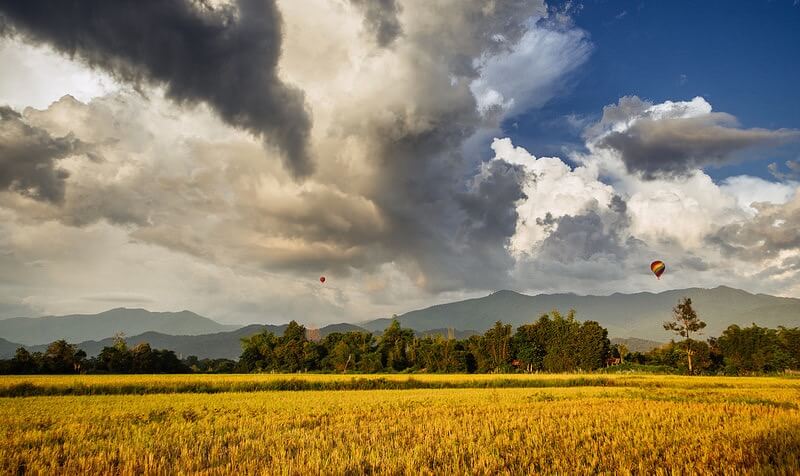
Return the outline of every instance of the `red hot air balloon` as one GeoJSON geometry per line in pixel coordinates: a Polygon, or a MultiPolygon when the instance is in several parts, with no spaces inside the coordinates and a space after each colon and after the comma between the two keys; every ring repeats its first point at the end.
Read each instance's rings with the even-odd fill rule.
{"type": "Polygon", "coordinates": [[[321,283],[325,283],[326,279],[325,276],[321,276],[319,279],[319,280],[321,283]]]}
{"type": "Polygon", "coordinates": [[[653,272],[658,279],[660,279],[661,275],[665,272],[665,264],[663,261],[657,260],[653,262],[652,262],[650,266],[651,271],[653,272]]]}

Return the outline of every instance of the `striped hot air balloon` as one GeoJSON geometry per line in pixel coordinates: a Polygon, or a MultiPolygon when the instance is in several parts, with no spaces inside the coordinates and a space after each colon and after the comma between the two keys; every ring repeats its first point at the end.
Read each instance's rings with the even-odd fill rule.
{"type": "Polygon", "coordinates": [[[653,262],[652,262],[650,266],[651,271],[653,272],[658,279],[660,279],[661,275],[665,272],[665,264],[663,261],[657,260],[653,262]]]}

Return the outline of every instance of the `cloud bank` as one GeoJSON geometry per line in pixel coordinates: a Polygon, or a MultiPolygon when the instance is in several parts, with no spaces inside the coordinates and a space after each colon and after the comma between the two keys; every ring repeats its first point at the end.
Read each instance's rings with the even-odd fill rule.
{"type": "Polygon", "coordinates": [[[66,55],[79,58],[91,67],[108,71],[118,79],[140,88],[147,82],[164,85],[168,97],[179,103],[201,101],[211,106],[228,124],[245,129],[278,145],[285,152],[288,167],[298,176],[309,175],[313,167],[307,142],[312,119],[305,108],[303,92],[283,82],[278,76],[278,62],[281,50],[281,16],[273,0],[238,0],[233,4],[212,7],[210,2],[191,2],[183,0],[168,0],[156,2],[111,2],[96,0],[78,2],[54,0],[21,0],[0,3],[3,20],[30,41],[47,44],[66,55]]]}
{"type": "Polygon", "coordinates": [[[7,107],[0,107],[0,190],[10,190],[39,201],[46,201],[59,204],[64,201],[65,183],[70,173],[57,165],[58,161],[67,157],[86,153],[89,147],[70,134],[60,137],[53,137],[46,130],[26,124],[19,113],[7,107]]]}
{"type": "Polygon", "coordinates": [[[599,125],[601,130],[605,127],[610,129],[595,140],[597,147],[612,149],[619,153],[628,171],[640,173],[648,179],[665,174],[685,174],[702,167],[713,165],[723,165],[737,159],[735,153],[756,146],[775,145],[800,137],[800,130],[770,130],[757,128],[741,129],[736,118],[729,114],[712,112],[711,107],[703,98],[696,98],[684,104],[667,103],[655,105],[635,97],[621,98],[618,105],[605,107],[603,118],[599,125]]]}

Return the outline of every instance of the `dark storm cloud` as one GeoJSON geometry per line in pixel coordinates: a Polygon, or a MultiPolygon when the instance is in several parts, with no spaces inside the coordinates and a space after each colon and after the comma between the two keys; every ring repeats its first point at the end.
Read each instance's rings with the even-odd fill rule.
{"type": "Polygon", "coordinates": [[[798,137],[798,131],[789,130],[745,129],[739,128],[734,117],[724,113],[710,113],[695,117],[655,119],[646,117],[637,120],[624,131],[611,132],[598,142],[599,147],[614,149],[619,152],[628,171],[641,173],[645,178],[654,178],[660,175],[682,175],[693,169],[711,165],[722,165],[736,159],[735,153],[755,146],[774,145],[798,137]]]}
{"type": "MultiPolygon", "coordinates": [[[[474,177],[475,183],[463,183],[464,159],[457,150],[458,146],[473,130],[478,119],[471,96],[462,97],[463,110],[446,117],[438,117],[434,126],[424,131],[414,131],[401,124],[391,124],[392,133],[378,135],[390,139],[380,144],[382,167],[373,201],[377,204],[388,226],[383,245],[387,251],[407,259],[422,278],[422,286],[434,292],[466,286],[482,288],[503,279],[511,259],[504,247],[505,239],[501,237],[507,230],[489,231],[484,221],[490,208],[501,216],[497,220],[507,227],[506,217],[515,207],[514,200],[503,203],[503,199],[517,195],[487,197],[493,201],[492,205],[476,203],[484,193],[498,192],[497,188],[487,184],[482,191],[482,178],[474,177]]],[[[501,170],[493,167],[485,179],[491,182],[504,180],[496,175],[501,170]]],[[[415,117],[405,116],[402,122],[409,125],[415,121],[415,117]]]]}
{"type": "Polygon", "coordinates": [[[599,257],[612,257],[616,260],[623,260],[631,250],[638,244],[638,240],[625,238],[631,220],[627,214],[627,203],[620,197],[615,195],[612,199],[607,210],[603,210],[596,207],[580,215],[565,215],[557,220],[557,227],[542,243],[540,258],[565,263],[593,260],[599,257]]]}
{"type": "Polygon", "coordinates": [[[542,255],[561,262],[568,262],[578,260],[587,260],[600,253],[610,253],[616,255],[623,252],[615,237],[604,232],[602,219],[597,212],[592,211],[586,214],[574,216],[564,216],[558,220],[558,228],[544,240],[542,247],[542,255]]]}
{"type": "MultiPolygon", "coordinates": [[[[387,226],[381,242],[385,253],[407,262],[423,287],[434,292],[459,288],[485,288],[504,281],[513,260],[504,246],[515,228],[516,202],[521,193],[519,169],[501,161],[487,165],[485,170],[465,183],[464,160],[457,147],[474,129],[473,123],[478,120],[471,96],[462,97],[464,110],[446,117],[439,117],[432,127],[424,131],[413,131],[400,124],[391,125],[392,132],[378,135],[388,139],[380,145],[382,165],[372,200],[376,203],[387,226]]],[[[415,117],[405,116],[403,122],[413,123],[415,117]]]]}
{"type": "Polygon", "coordinates": [[[787,258],[782,261],[781,265],[784,269],[793,270],[800,270],[800,256],[796,256],[787,258]]]}
{"type": "Polygon", "coordinates": [[[492,3],[455,1],[432,4],[421,3],[425,20],[407,27],[403,39],[415,47],[414,56],[405,60],[413,86],[400,102],[375,110],[359,112],[357,125],[344,125],[349,134],[363,138],[371,144],[370,156],[376,166],[375,184],[367,195],[376,206],[386,226],[380,238],[380,259],[393,261],[404,267],[420,286],[431,292],[465,288],[482,289],[508,286],[514,260],[506,246],[516,228],[517,202],[522,196],[523,173],[518,167],[499,161],[480,167],[480,157],[465,155],[462,146],[484,124],[468,82],[479,73],[473,59],[510,47],[524,33],[526,20],[542,10],[542,2],[516,1],[492,3]]]}
{"type": "Polygon", "coordinates": [[[763,267],[759,272],[754,275],[754,279],[759,283],[768,282],[774,284],[781,284],[791,286],[796,283],[800,269],[800,256],[794,256],[781,260],[780,263],[769,266],[763,267]]]}
{"type": "Polygon", "coordinates": [[[544,218],[536,218],[536,224],[544,229],[545,233],[550,233],[558,222],[552,214],[553,213],[547,211],[544,218]]]}
{"type": "Polygon", "coordinates": [[[709,236],[707,241],[717,246],[727,255],[749,260],[758,261],[779,256],[781,252],[800,250],[800,194],[796,194],[792,200],[784,204],[758,203],[751,204],[757,211],[757,215],[751,220],[724,226],[709,236]]]}
{"type": "Polygon", "coordinates": [[[522,166],[509,164],[501,160],[496,160],[487,164],[468,192],[459,195],[458,201],[463,217],[458,229],[457,243],[461,250],[456,247],[454,256],[462,256],[456,260],[470,262],[470,268],[464,271],[462,278],[471,285],[485,287],[491,283],[502,283],[507,281],[509,270],[514,266],[514,259],[508,254],[506,247],[511,237],[515,234],[518,217],[516,205],[519,201],[528,199],[522,189],[527,176],[522,166]],[[465,253],[469,258],[464,257],[465,253]]]}
{"type": "Polygon", "coordinates": [[[679,267],[686,268],[697,271],[706,271],[711,267],[703,259],[697,256],[690,255],[681,260],[678,264],[679,267]]]}
{"type": "Polygon", "coordinates": [[[596,203],[581,213],[574,215],[567,215],[556,218],[548,214],[541,222],[552,230],[543,241],[537,253],[531,256],[517,274],[517,278],[522,285],[534,287],[544,290],[560,291],[565,288],[583,286],[587,283],[596,283],[600,280],[605,283],[626,279],[630,272],[626,263],[638,260],[637,255],[648,248],[643,242],[631,236],[630,227],[630,217],[627,211],[627,204],[620,196],[614,196],[606,208],[596,203]]]}
{"type": "Polygon", "coordinates": [[[120,80],[137,85],[148,82],[165,85],[168,97],[178,102],[206,102],[228,123],[246,130],[279,146],[285,154],[287,165],[296,176],[308,175],[313,168],[307,145],[311,123],[302,91],[283,83],[276,74],[281,48],[281,17],[273,0],[236,0],[236,6],[213,9],[203,2],[197,4],[184,0],[139,1],[77,0],[11,0],[0,3],[0,16],[29,41],[49,44],[62,53],[80,58],[91,66],[108,71],[120,80]]]}
{"type": "Polygon", "coordinates": [[[523,184],[526,178],[526,174],[522,166],[510,164],[498,159],[488,164],[472,190],[462,195],[460,200],[462,208],[466,213],[465,226],[474,237],[480,240],[501,240],[509,238],[515,233],[518,216],[514,203],[528,198],[523,191],[523,184]]]}
{"type": "Polygon", "coordinates": [[[378,45],[384,47],[391,45],[402,33],[402,27],[398,18],[400,11],[400,7],[395,0],[350,0],[351,3],[362,11],[364,16],[364,26],[374,35],[378,45]]]}
{"type": "Polygon", "coordinates": [[[617,104],[613,104],[604,106],[601,120],[595,124],[587,128],[584,134],[584,138],[589,140],[602,134],[605,129],[614,124],[626,121],[645,112],[647,108],[654,104],[642,100],[636,96],[624,96],[619,99],[617,104]]]}
{"type": "MultiPolygon", "coordinates": [[[[480,156],[464,153],[464,142],[486,125],[468,83],[478,73],[471,60],[507,47],[524,32],[524,22],[542,8],[539,1],[498,2],[491,8],[483,2],[453,0],[434,5],[422,2],[410,6],[423,21],[407,24],[399,40],[411,46],[385,52],[396,61],[395,81],[371,97],[370,88],[358,88],[370,102],[362,108],[349,101],[336,102],[335,124],[329,128],[332,141],[353,141],[365,150],[367,181],[346,167],[332,172],[328,161],[299,193],[275,193],[263,200],[249,176],[273,173],[251,164],[251,144],[243,149],[205,143],[181,147],[196,167],[189,180],[169,175],[169,171],[131,160],[128,172],[109,184],[104,173],[73,178],[64,208],[43,211],[69,224],[78,226],[102,219],[132,227],[131,237],[138,242],[151,243],[210,260],[244,263],[262,269],[315,273],[319,270],[333,270],[343,276],[354,269],[371,271],[388,262],[407,273],[416,285],[429,291],[507,287],[515,261],[507,246],[516,229],[518,201],[523,198],[522,181],[526,178],[521,168],[498,160],[482,165],[480,156]]],[[[82,130],[104,131],[95,125],[122,118],[136,119],[136,109],[98,98],[81,114],[71,114],[88,122],[82,130]],[[116,111],[105,116],[105,102],[116,111]]],[[[155,135],[159,151],[172,136],[152,130],[149,124],[140,125],[142,132],[127,124],[122,128],[132,137],[155,135]]],[[[126,158],[128,150],[138,150],[138,141],[124,139],[115,147],[126,158]]],[[[217,18],[223,14],[191,11],[194,16],[217,18]]],[[[102,49],[101,59],[120,59],[102,49]]],[[[99,131],[93,141],[105,140],[99,131]]]]}
{"type": "Polygon", "coordinates": [[[58,167],[57,162],[61,159],[73,155],[86,153],[88,149],[86,145],[71,135],[60,137],[53,137],[45,130],[26,124],[20,114],[7,107],[0,107],[0,190],[11,190],[30,197],[36,200],[57,203],[64,202],[65,182],[69,175],[67,171],[58,167]]]}
{"type": "Polygon", "coordinates": [[[415,39],[418,46],[426,50],[440,50],[440,55],[446,62],[453,75],[476,79],[480,74],[480,65],[474,60],[482,55],[493,55],[498,53],[509,52],[528,30],[528,19],[539,18],[546,14],[546,7],[543,1],[531,0],[506,0],[501,2],[464,1],[454,2],[446,7],[434,3],[432,14],[440,14],[445,17],[449,17],[449,25],[427,31],[415,39]],[[450,28],[456,29],[458,34],[454,35],[450,28]]]}

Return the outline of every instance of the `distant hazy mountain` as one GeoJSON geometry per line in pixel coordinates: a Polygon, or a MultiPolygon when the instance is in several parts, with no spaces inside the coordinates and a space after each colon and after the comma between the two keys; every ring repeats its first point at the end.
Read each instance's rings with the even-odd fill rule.
{"type": "MultiPolygon", "coordinates": [[[[232,331],[200,335],[169,335],[157,332],[147,332],[126,338],[127,344],[131,347],[144,342],[149,343],[152,348],[173,350],[179,356],[186,357],[194,355],[200,358],[221,358],[238,359],[241,353],[241,339],[267,330],[277,335],[283,335],[287,325],[259,325],[255,324],[240,328],[232,331]]],[[[77,346],[85,351],[88,356],[96,356],[104,347],[113,345],[113,337],[107,339],[78,342],[77,346]]],[[[364,331],[360,327],[350,324],[334,324],[319,329],[322,338],[334,332],[364,331]]],[[[31,352],[44,351],[48,345],[40,345],[27,347],[31,352]]]]}
{"type": "MultiPolygon", "coordinates": [[[[367,330],[357,325],[346,323],[339,323],[335,324],[328,325],[319,329],[321,338],[323,338],[332,333],[339,332],[339,333],[354,332],[363,332],[367,330]]],[[[281,326],[280,334],[281,336],[286,325],[281,326]]]]}
{"type": "Polygon", "coordinates": [[[7,339],[0,338],[0,359],[5,359],[13,357],[17,348],[21,347],[21,344],[8,341],[7,339]]]}
{"type": "Polygon", "coordinates": [[[664,342],[660,342],[636,338],[611,338],[610,340],[612,345],[617,345],[624,344],[629,352],[640,352],[644,353],[661,346],[665,344],[664,342]]]}
{"type": "Polygon", "coordinates": [[[59,339],[64,339],[70,342],[78,342],[103,339],[120,332],[129,335],[135,335],[150,331],[174,335],[199,335],[232,330],[241,326],[223,325],[209,319],[188,311],[176,312],[152,312],[142,309],[117,308],[97,314],[84,315],[51,316],[36,318],[14,318],[0,320],[0,337],[27,345],[46,344],[59,339]]]}
{"type": "MultiPolygon", "coordinates": [[[[407,313],[398,318],[402,326],[414,329],[418,335],[448,335],[448,329],[453,329],[456,338],[462,339],[487,329],[497,320],[517,325],[535,321],[542,314],[557,308],[565,313],[570,309],[575,309],[580,320],[595,320],[608,329],[612,338],[630,338],[626,344],[629,350],[647,350],[673,337],[661,325],[670,318],[672,308],[682,296],[691,297],[700,318],[709,324],[704,335],[717,336],[730,324],[749,325],[754,322],[762,326],[800,326],[800,299],[784,298],[752,293],[726,287],[712,289],[689,288],[658,293],[616,294],[609,296],[580,296],[573,294],[563,294],[528,296],[511,291],[500,291],[485,297],[435,306],[407,313]]],[[[10,355],[21,343],[34,350],[43,350],[43,345],[62,338],[72,343],[77,343],[90,355],[95,355],[105,346],[111,344],[111,336],[119,332],[124,332],[130,345],[145,341],[155,348],[171,349],[184,356],[237,358],[240,354],[240,339],[267,329],[281,336],[286,326],[253,325],[241,328],[223,325],[188,311],[173,313],[159,313],[138,309],[116,309],[95,315],[75,315],[59,317],[0,319],[0,355],[10,355]]],[[[319,329],[321,338],[331,333],[366,330],[379,334],[391,323],[391,319],[378,319],[358,325],[348,324],[334,324],[319,329]]]]}
{"type": "MultiPolygon", "coordinates": [[[[663,330],[662,323],[670,318],[673,307],[683,295],[692,298],[696,312],[708,325],[705,335],[718,335],[730,324],[749,325],[753,322],[763,326],[800,326],[800,299],[776,297],[762,294],[754,294],[724,286],[711,289],[693,288],[667,291],[660,293],[615,294],[608,296],[580,296],[573,294],[561,294],[528,296],[511,291],[499,291],[486,297],[439,305],[401,315],[399,319],[402,326],[419,330],[443,328],[486,330],[498,319],[516,326],[535,321],[541,314],[557,309],[564,312],[574,308],[580,320],[595,320],[608,329],[611,337],[633,337],[658,341],[668,341],[672,336],[663,330]]],[[[377,319],[360,325],[370,330],[383,330],[391,319],[377,319]]]]}

